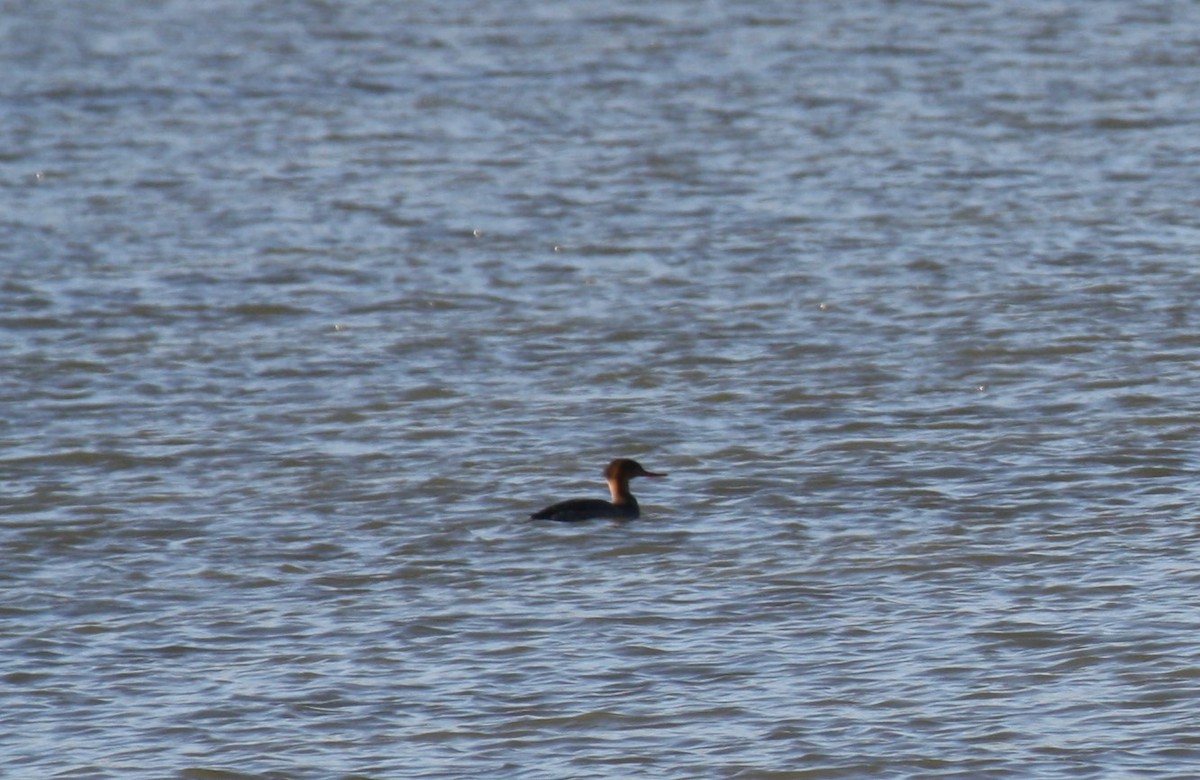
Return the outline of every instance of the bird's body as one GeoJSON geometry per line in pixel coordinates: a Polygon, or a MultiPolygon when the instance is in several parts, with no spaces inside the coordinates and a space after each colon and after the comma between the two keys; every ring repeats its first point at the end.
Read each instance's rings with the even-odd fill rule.
{"type": "Polygon", "coordinates": [[[636,500],[621,504],[616,504],[600,499],[571,499],[554,504],[532,515],[530,519],[546,519],[564,522],[572,522],[600,518],[623,519],[636,519],[640,513],[636,500]]]}
{"type": "Polygon", "coordinates": [[[629,489],[629,480],[637,476],[655,477],[667,476],[647,471],[635,459],[619,458],[610,463],[603,473],[610,490],[612,502],[592,498],[571,499],[554,504],[532,515],[530,519],[545,519],[563,522],[571,522],[602,518],[621,520],[636,519],[640,513],[638,502],[629,489]]]}

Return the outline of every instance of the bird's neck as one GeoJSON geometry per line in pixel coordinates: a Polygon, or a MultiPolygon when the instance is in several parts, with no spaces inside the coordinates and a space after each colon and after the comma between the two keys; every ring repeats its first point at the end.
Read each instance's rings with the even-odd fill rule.
{"type": "Polygon", "coordinates": [[[607,480],[612,499],[612,503],[616,505],[622,505],[631,504],[636,506],[636,500],[630,491],[628,479],[623,479],[616,478],[607,480]]]}

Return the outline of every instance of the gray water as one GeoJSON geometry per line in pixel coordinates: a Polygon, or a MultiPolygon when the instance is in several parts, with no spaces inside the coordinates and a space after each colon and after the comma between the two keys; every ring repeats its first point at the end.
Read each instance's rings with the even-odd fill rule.
{"type": "Polygon", "coordinates": [[[0,775],[17,778],[463,778],[1195,777],[1200,775],[1200,375],[1200,4],[1192,2],[370,2],[0,2],[0,775]],[[635,523],[535,524],[526,517],[554,499],[605,495],[600,469],[614,456],[634,457],[670,479],[634,482],[644,514],[635,523]]]}

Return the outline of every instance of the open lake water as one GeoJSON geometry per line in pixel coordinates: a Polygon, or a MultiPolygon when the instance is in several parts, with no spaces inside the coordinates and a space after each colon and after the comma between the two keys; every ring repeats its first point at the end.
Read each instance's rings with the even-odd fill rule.
{"type": "Polygon", "coordinates": [[[16,778],[741,778],[1196,778],[1200,773],[1200,2],[824,2],[412,0],[4,2],[0,8],[0,775],[16,778]],[[635,523],[537,524],[526,517],[555,499],[606,496],[600,470],[621,455],[671,477],[634,482],[644,513],[635,523]]]}

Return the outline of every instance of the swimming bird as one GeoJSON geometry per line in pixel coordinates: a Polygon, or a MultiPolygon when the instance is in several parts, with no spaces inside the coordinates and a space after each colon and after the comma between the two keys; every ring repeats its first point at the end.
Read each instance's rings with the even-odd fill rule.
{"type": "Polygon", "coordinates": [[[610,490],[612,502],[587,498],[566,500],[552,505],[531,515],[531,519],[544,519],[566,522],[580,521],[597,518],[628,520],[637,518],[640,514],[638,502],[629,489],[629,480],[640,476],[658,478],[668,475],[648,471],[636,461],[628,458],[618,458],[609,463],[604,472],[604,477],[610,490]]]}

